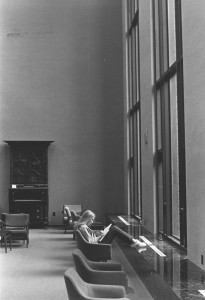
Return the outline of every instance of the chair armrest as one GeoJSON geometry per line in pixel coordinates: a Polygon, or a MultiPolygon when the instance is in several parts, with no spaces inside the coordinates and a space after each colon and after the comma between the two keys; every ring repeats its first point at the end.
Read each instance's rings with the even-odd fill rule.
{"type": "Polygon", "coordinates": [[[109,285],[91,284],[87,284],[89,297],[90,296],[94,298],[107,298],[105,299],[125,298],[126,293],[124,287],[119,285],[109,285]]]}
{"type": "Polygon", "coordinates": [[[109,259],[111,259],[111,246],[110,244],[96,243],[90,243],[87,241],[86,241],[81,232],[77,229],[75,232],[76,242],[77,246],[88,259],[92,261],[106,261],[109,259]]]}
{"type": "Polygon", "coordinates": [[[86,243],[86,247],[84,247],[84,250],[81,249],[87,258],[91,260],[92,261],[105,261],[109,259],[111,259],[111,245],[109,244],[98,244],[86,243]]]}
{"type": "Polygon", "coordinates": [[[122,267],[120,263],[116,262],[92,262],[91,260],[90,265],[91,265],[93,270],[110,271],[122,271],[122,267]]]}
{"type": "Polygon", "coordinates": [[[121,285],[125,287],[127,287],[127,280],[126,275],[124,271],[101,271],[89,270],[89,272],[87,274],[87,281],[93,284],[97,284],[112,285],[121,285]]]}

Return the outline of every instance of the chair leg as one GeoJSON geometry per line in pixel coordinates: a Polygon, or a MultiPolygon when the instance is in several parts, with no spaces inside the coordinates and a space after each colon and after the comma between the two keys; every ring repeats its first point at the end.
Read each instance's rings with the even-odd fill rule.
{"type": "Polygon", "coordinates": [[[11,245],[11,233],[9,236],[10,248],[10,252],[12,250],[11,245]]]}
{"type": "Polygon", "coordinates": [[[4,237],[5,249],[5,253],[7,253],[7,237],[5,233],[4,237]]]}
{"type": "Polygon", "coordinates": [[[75,240],[75,231],[73,229],[73,240],[75,240]]]}

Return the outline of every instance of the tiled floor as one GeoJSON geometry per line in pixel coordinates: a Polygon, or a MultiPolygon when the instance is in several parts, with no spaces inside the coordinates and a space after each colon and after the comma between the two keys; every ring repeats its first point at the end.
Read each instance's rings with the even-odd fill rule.
{"type": "Polygon", "coordinates": [[[205,289],[205,272],[188,260],[185,253],[182,250],[178,249],[165,241],[159,240],[152,234],[147,231],[134,219],[128,216],[122,215],[121,216],[125,222],[117,216],[109,215],[108,217],[113,223],[132,235],[137,238],[141,236],[145,237],[150,244],[140,253],[137,249],[128,247],[124,242],[118,239],[117,242],[125,256],[128,260],[154,299],[161,300],[177,299],[188,300],[205,299],[203,292],[205,289]]]}

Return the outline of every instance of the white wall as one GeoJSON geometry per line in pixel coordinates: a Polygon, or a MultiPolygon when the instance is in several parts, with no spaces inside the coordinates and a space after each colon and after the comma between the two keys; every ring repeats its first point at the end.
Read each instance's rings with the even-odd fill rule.
{"type": "Polygon", "coordinates": [[[123,206],[123,134],[122,51],[121,0],[20,0],[0,0],[0,92],[0,211],[8,211],[9,163],[9,150],[1,140],[52,140],[56,141],[49,148],[49,218],[50,224],[62,224],[62,209],[63,203],[81,203],[84,209],[93,209],[101,220],[106,212],[121,211],[123,206]],[[55,210],[56,216],[51,215],[55,210]]]}
{"type": "Polygon", "coordinates": [[[204,115],[205,111],[205,58],[204,54],[205,44],[205,33],[204,29],[205,25],[205,19],[204,15],[205,7],[205,0],[199,0],[195,1],[189,0],[182,0],[182,17],[183,39],[184,74],[184,90],[185,118],[186,160],[187,192],[187,211],[188,257],[195,263],[201,267],[204,268],[201,264],[201,255],[205,255],[205,183],[205,119],[204,115]]]}

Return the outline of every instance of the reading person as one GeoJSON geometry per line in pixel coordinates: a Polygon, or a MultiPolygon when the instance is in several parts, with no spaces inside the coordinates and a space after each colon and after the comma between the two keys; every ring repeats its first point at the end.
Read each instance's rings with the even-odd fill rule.
{"type": "Polygon", "coordinates": [[[108,232],[104,231],[101,231],[97,233],[93,231],[90,227],[90,225],[94,222],[95,218],[95,214],[90,210],[86,210],[82,215],[75,225],[75,230],[78,229],[82,234],[86,240],[87,241],[91,243],[98,243],[111,244],[115,237],[118,237],[132,246],[142,247],[146,247],[146,243],[142,242],[141,242],[137,239],[135,239],[130,235],[122,230],[118,227],[114,225],[110,226],[108,232]]]}

